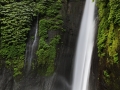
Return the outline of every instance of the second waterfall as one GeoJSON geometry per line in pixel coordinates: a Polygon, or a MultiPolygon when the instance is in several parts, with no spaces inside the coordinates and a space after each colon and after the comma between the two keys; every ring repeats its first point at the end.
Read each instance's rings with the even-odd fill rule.
{"type": "Polygon", "coordinates": [[[27,42],[26,55],[25,64],[25,68],[27,72],[28,73],[31,69],[31,65],[33,60],[35,60],[36,56],[36,54],[38,43],[39,38],[37,34],[38,34],[38,16],[33,22],[32,28],[31,29],[29,33],[29,37],[28,35],[29,38],[27,42]]]}
{"type": "Polygon", "coordinates": [[[95,9],[95,2],[92,2],[92,0],[86,0],[85,7],[84,6],[84,11],[81,24],[80,27],[79,35],[78,38],[76,51],[75,58],[74,70],[73,74],[74,72],[73,77],[73,83],[72,90],[90,90],[88,86],[89,86],[89,77],[90,73],[91,61],[92,53],[94,44],[95,28],[95,21],[94,17],[95,9]]]}

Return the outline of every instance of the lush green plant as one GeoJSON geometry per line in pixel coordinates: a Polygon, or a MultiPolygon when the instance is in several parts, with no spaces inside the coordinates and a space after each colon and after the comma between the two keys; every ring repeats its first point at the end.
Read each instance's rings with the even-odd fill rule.
{"type": "Polygon", "coordinates": [[[55,68],[54,62],[56,55],[56,47],[59,42],[60,38],[60,35],[57,35],[53,36],[53,38],[49,38],[48,34],[48,32],[53,31],[64,31],[63,27],[62,29],[63,22],[62,17],[59,12],[60,12],[61,4],[61,0],[57,0],[55,1],[49,0],[51,1],[43,3],[40,5],[45,7],[43,9],[46,11],[42,12],[44,11],[40,10],[41,13],[39,14],[44,15],[42,14],[46,15],[44,17],[40,17],[43,19],[40,19],[39,24],[39,35],[40,37],[38,49],[37,53],[38,57],[38,64],[39,70],[38,70],[41,75],[45,75],[46,76],[51,75],[54,71],[54,66],[55,68]],[[47,41],[48,37],[50,40],[49,42],[47,41]],[[43,4],[45,5],[42,5],[43,4]]]}
{"type": "MultiPolygon", "coordinates": [[[[38,15],[39,17],[39,30],[38,34],[40,38],[37,52],[36,53],[38,57],[37,60],[38,62],[37,67],[39,68],[38,71],[41,75],[45,75],[46,76],[50,75],[54,72],[55,64],[54,66],[54,61],[56,57],[56,49],[60,39],[60,35],[58,34],[55,35],[51,38],[50,39],[48,43],[47,39],[49,38],[48,33],[48,32],[53,31],[66,31],[62,28],[63,24],[62,15],[60,14],[60,10],[62,5],[61,0],[46,0],[48,1],[42,0],[0,0],[0,27],[1,25],[0,32],[0,67],[3,65],[1,64],[5,62],[5,64],[6,68],[13,72],[13,76],[16,77],[22,75],[22,71],[24,64],[25,55],[26,43],[27,35],[31,27],[31,24],[33,17],[38,15]]],[[[36,65],[32,63],[32,69],[36,69],[34,65],[36,65]]],[[[30,37],[33,39],[34,39],[34,37],[30,37]]]]}
{"type": "Polygon", "coordinates": [[[30,3],[29,1],[17,2],[13,1],[15,0],[1,0],[0,3],[0,17],[1,15],[0,22],[1,22],[0,25],[1,26],[0,31],[0,55],[1,59],[0,60],[5,60],[6,67],[12,71],[14,72],[13,76],[15,76],[15,77],[22,74],[22,71],[21,73],[24,63],[24,59],[26,44],[27,34],[30,29],[32,18],[33,13],[34,15],[34,7],[35,3],[30,3]]]}
{"type": "Polygon", "coordinates": [[[99,15],[99,19],[98,34],[98,44],[97,42],[98,50],[98,54],[100,58],[100,69],[101,73],[100,75],[102,79],[101,82],[102,80],[106,82],[106,85],[109,90],[119,90],[120,88],[119,89],[119,85],[118,83],[120,78],[117,71],[118,70],[120,69],[119,66],[120,65],[119,61],[120,63],[119,59],[120,61],[118,54],[119,56],[119,52],[120,48],[119,49],[120,43],[119,44],[120,36],[120,30],[119,32],[120,28],[120,12],[119,14],[120,8],[120,3],[119,5],[120,1],[118,0],[117,1],[111,0],[97,0],[98,11],[99,15]]]}
{"type": "MultiPolygon", "coordinates": [[[[42,75],[47,75],[45,76],[51,75],[54,71],[54,62],[56,55],[56,47],[59,42],[60,38],[60,36],[61,35],[57,34],[51,38],[50,38],[49,42],[47,41],[48,37],[48,32],[53,31],[64,31],[64,29],[62,27],[63,23],[62,16],[60,13],[60,10],[62,5],[61,0],[46,0],[48,1],[42,0],[18,0],[0,0],[0,17],[1,15],[0,22],[1,22],[0,25],[1,26],[0,31],[0,66],[2,66],[2,63],[5,63],[6,68],[7,68],[13,72],[13,76],[15,77],[19,77],[19,75],[22,75],[22,71],[24,64],[25,55],[26,43],[27,35],[31,27],[32,18],[38,15],[40,19],[39,20],[39,32],[38,34],[40,38],[38,47],[38,51],[36,53],[38,57],[37,59],[38,63],[38,72],[42,75]]],[[[32,63],[33,69],[35,69],[34,63],[33,65],[32,63]]],[[[35,37],[31,37],[32,39],[35,37]]]]}

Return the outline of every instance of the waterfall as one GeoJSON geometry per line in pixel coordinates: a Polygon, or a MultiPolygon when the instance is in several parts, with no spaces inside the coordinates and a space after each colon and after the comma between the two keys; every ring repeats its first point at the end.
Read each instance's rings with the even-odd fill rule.
{"type": "Polygon", "coordinates": [[[38,41],[38,34],[37,36],[38,30],[38,16],[36,20],[34,21],[36,22],[33,22],[32,28],[29,35],[28,44],[27,42],[26,56],[25,63],[26,67],[24,67],[28,70],[26,71],[29,72],[31,68],[32,60],[36,59],[35,58],[35,54],[37,49],[38,41]]]}
{"type": "Polygon", "coordinates": [[[90,73],[91,61],[92,53],[94,44],[95,28],[95,21],[94,17],[95,7],[95,2],[92,2],[92,0],[86,0],[86,1],[83,14],[82,20],[80,28],[80,30],[78,38],[76,51],[75,58],[74,70],[73,75],[73,81],[72,90],[91,90],[88,88],[89,82],[89,77],[90,73]]]}

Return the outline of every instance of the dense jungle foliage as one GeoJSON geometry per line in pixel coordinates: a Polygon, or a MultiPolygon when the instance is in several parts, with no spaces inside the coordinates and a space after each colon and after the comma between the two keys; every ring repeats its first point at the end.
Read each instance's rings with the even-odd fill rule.
{"type": "Polygon", "coordinates": [[[97,0],[98,11],[99,17],[98,36],[98,42],[97,42],[99,59],[99,80],[100,90],[120,90],[120,85],[119,87],[120,81],[120,72],[119,74],[120,66],[120,0],[97,0]]]}
{"type": "Polygon", "coordinates": [[[59,42],[60,38],[60,36],[59,34],[54,36],[49,42],[47,42],[48,34],[48,32],[52,30],[63,31],[62,25],[63,23],[62,19],[62,15],[60,14],[60,10],[62,6],[61,4],[61,0],[17,0],[0,0],[0,67],[1,69],[6,68],[10,70],[13,74],[14,78],[15,77],[22,75],[24,66],[25,54],[26,49],[26,45],[27,35],[30,30],[32,25],[31,24],[33,20],[34,17],[38,16],[39,18],[39,32],[38,34],[40,38],[39,43],[38,51],[36,53],[38,57],[37,60],[38,63],[36,67],[40,68],[38,70],[38,71],[40,75],[44,75],[47,76],[53,73],[54,71],[54,60],[56,56],[56,47],[59,42]]]}

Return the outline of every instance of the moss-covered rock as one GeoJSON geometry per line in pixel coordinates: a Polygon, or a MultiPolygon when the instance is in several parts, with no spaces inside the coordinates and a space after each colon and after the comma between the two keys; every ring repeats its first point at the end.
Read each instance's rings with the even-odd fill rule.
{"type": "Polygon", "coordinates": [[[27,34],[30,29],[31,25],[32,17],[34,13],[35,10],[34,9],[35,4],[34,2],[30,3],[30,1],[25,1],[17,2],[13,0],[10,1],[6,0],[7,1],[3,0],[5,1],[0,1],[0,17],[1,15],[0,22],[1,22],[0,25],[1,26],[0,31],[0,60],[3,63],[0,64],[3,64],[4,61],[5,63],[5,67],[12,71],[13,72],[13,76],[15,77],[22,74],[22,70],[24,65],[25,53],[26,44],[27,34]]]}
{"type": "MultiPolygon", "coordinates": [[[[62,4],[61,0],[57,0],[53,1],[51,0],[48,2],[41,3],[41,6],[47,7],[45,8],[47,9],[43,8],[45,13],[44,13],[45,16],[40,17],[41,19],[39,21],[39,37],[40,37],[38,49],[37,53],[38,59],[37,57],[38,63],[38,71],[40,74],[41,75],[49,76],[49,75],[53,74],[55,66],[54,61],[56,57],[56,52],[57,44],[59,43],[60,37],[60,31],[64,31],[63,27],[62,29],[63,24],[62,15],[61,16],[60,11],[62,4]],[[56,34],[51,34],[54,36],[50,36],[48,35],[50,31],[57,32],[59,33],[56,34]],[[42,5],[43,4],[45,5],[42,5]]],[[[42,13],[40,9],[41,14],[40,12],[40,16],[41,15],[43,14],[43,11],[42,13]]]]}
{"type": "Polygon", "coordinates": [[[56,49],[57,45],[59,42],[60,38],[60,34],[54,34],[51,39],[48,34],[48,32],[53,31],[58,31],[56,32],[64,31],[64,29],[62,27],[63,23],[62,16],[60,13],[60,10],[62,5],[62,1],[60,0],[46,0],[48,1],[40,0],[1,0],[0,3],[0,17],[1,15],[0,22],[1,22],[0,25],[1,26],[0,31],[0,65],[1,69],[4,63],[5,65],[5,67],[9,69],[13,74],[14,77],[16,77],[23,74],[22,73],[24,64],[25,56],[26,45],[27,35],[32,25],[31,24],[33,20],[32,20],[34,16],[38,16],[39,18],[39,32],[38,34],[40,38],[38,47],[37,56],[37,62],[39,63],[35,67],[33,63],[32,65],[34,70],[35,68],[36,67],[38,68],[38,72],[42,75],[46,75],[47,76],[53,73],[54,71],[54,62],[56,55],[56,49]],[[47,39],[49,38],[49,42],[47,39]]]}
{"type": "MultiPolygon", "coordinates": [[[[105,87],[109,88],[107,89],[110,90],[118,90],[120,89],[119,85],[120,77],[118,73],[119,68],[120,69],[119,65],[120,65],[119,53],[120,47],[119,49],[120,44],[119,40],[120,40],[120,11],[120,1],[118,0],[117,1],[111,0],[97,0],[98,12],[99,16],[99,20],[98,35],[98,44],[97,42],[98,48],[98,54],[100,58],[99,63],[100,67],[99,65],[100,70],[99,74],[100,82],[101,83],[105,82],[105,87]]],[[[101,87],[102,89],[102,86],[101,87]]]]}

